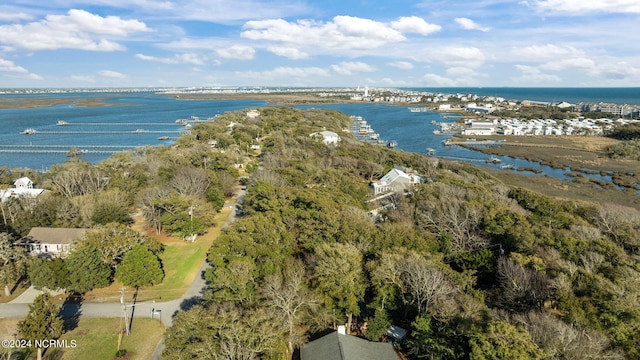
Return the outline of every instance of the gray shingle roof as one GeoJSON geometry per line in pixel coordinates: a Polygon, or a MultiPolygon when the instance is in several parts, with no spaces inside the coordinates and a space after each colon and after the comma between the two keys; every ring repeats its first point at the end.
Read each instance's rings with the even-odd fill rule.
{"type": "Polygon", "coordinates": [[[373,342],[350,335],[344,335],[334,332],[309,343],[305,345],[301,348],[301,360],[399,360],[393,347],[390,343],[385,343],[373,342]]]}
{"type": "Polygon", "coordinates": [[[35,227],[30,230],[27,236],[20,240],[17,244],[37,243],[46,244],[71,244],[75,240],[81,239],[88,229],[84,228],[57,228],[35,227]]]}

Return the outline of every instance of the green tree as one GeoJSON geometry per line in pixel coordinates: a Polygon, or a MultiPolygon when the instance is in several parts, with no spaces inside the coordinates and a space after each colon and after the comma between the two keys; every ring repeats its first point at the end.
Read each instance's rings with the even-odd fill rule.
{"type": "Polygon", "coordinates": [[[11,285],[18,281],[22,276],[26,274],[27,259],[24,249],[20,247],[16,247],[12,245],[13,239],[9,234],[4,233],[0,233],[0,286],[4,286],[5,295],[7,296],[11,295],[11,285]]]}
{"type": "Polygon", "coordinates": [[[149,249],[155,254],[159,254],[163,249],[163,245],[157,239],[141,235],[140,233],[122,224],[111,223],[106,225],[98,226],[85,234],[85,238],[77,247],[89,247],[98,250],[102,260],[113,268],[121,262],[126,253],[132,249],[136,244],[143,245],[149,249]]]}
{"type": "Polygon", "coordinates": [[[283,340],[278,337],[277,321],[265,309],[259,308],[247,310],[236,307],[229,303],[220,304],[214,302],[207,307],[197,305],[187,311],[179,312],[174,319],[172,327],[168,329],[165,338],[165,349],[162,355],[162,359],[213,359],[256,360],[261,358],[272,359],[277,350],[277,344],[283,340]]]}
{"type": "Polygon", "coordinates": [[[115,277],[125,285],[137,288],[141,286],[154,285],[159,283],[163,280],[164,274],[160,259],[146,247],[141,245],[134,245],[132,249],[126,254],[121,263],[117,268],[115,277]]]}
{"type": "Polygon", "coordinates": [[[363,261],[363,255],[354,245],[337,243],[331,244],[326,243],[319,246],[316,251],[318,258],[318,263],[315,269],[315,275],[317,279],[317,290],[324,295],[325,301],[329,306],[338,310],[346,314],[347,320],[347,328],[349,332],[353,315],[359,315],[360,311],[358,303],[363,300],[366,287],[366,280],[364,276],[363,261]]]}
{"type": "MultiPolygon", "coordinates": [[[[19,334],[22,339],[31,341],[32,346],[35,346],[37,341],[58,339],[62,335],[63,329],[63,321],[59,313],[59,307],[50,294],[45,292],[36,297],[33,304],[29,306],[30,310],[25,319],[18,323],[18,330],[19,334]]],[[[37,347],[37,356],[38,360],[42,359],[42,347],[37,347]]]]}
{"type": "Polygon", "coordinates": [[[102,261],[100,255],[96,249],[88,247],[84,247],[73,251],[70,254],[64,261],[69,273],[69,284],[68,289],[78,293],[83,294],[96,288],[100,288],[108,286],[111,282],[112,270],[110,266],[102,261]]]}
{"type": "Polygon", "coordinates": [[[39,257],[34,257],[29,265],[27,272],[33,286],[37,289],[47,288],[53,290],[66,288],[68,284],[68,271],[65,266],[64,261],[60,258],[55,258],[51,260],[39,257]]]}
{"type": "Polygon", "coordinates": [[[529,359],[540,359],[544,358],[544,352],[538,348],[527,331],[501,321],[491,321],[487,324],[486,329],[482,329],[472,336],[470,340],[471,352],[469,356],[469,360],[529,359]]]}

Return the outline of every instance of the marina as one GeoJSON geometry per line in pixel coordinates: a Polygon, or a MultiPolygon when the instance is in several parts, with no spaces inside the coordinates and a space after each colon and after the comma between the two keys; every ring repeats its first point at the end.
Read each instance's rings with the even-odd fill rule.
{"type": "Polygon", "coordinates": [[[352,115],[350,118],[352,122],[350,129],[350,132],[359,140],[368,142],[372,144],[388,146],[386,147],[393,148],[399,146],[396,140],[387,141],[380,139],[380,135],[374,132],[372,128],[363,117],[359,116],[352,115]]]}

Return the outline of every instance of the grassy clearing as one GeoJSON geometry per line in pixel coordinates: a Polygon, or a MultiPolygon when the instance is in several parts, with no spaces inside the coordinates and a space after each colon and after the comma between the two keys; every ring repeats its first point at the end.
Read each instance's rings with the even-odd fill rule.
{"type": "Polygon", "coordinates": [[[562,181],[554,177],[544,176],[526,175],[510,170],[503,170],[483,169],[494,176],[506,184],[525,188],[553,197],[578,200],[579,201],[587,201],[595,203],[614,203],[638,209],[640,210],[640,197],[632,190],[621,190],[606,188],[602,188],[598,185],[586,181],[562,181]]]}
{"type": "MultiPolygon", "coordinates": [[[[59,340],[65,340],[69,347],[62,349],[49,349],[43,358],[72,360],[76,359],[107,360],[114,359],[118,343],[118,333],[121,328],[121,319],[117,318],[108,319],[98,318],[81,318],[77,328],[64,334],[59,340]],[[72,339],[76,344],[74,349],[72,339]]],[[[129,357],[124,358],[129,360],[140,359],[149,359],[155,350],[157,345],[164,336],[165,328],[158,320],[136,318],[131,329],[130,335],[122,337],[121,349],[127,349],[129,357]]],[[[3,339],[14,338],[17,329],[16,325],[20,319],[0,319],[0,333],[3,339]]],[[[33,350],[29,359],[35,359],[37,353],[33,350]]],[[[0,354],[4,353],[0,349],[0,354]]]]}
{"type": "MultiPolygon", "coordinates": [[[[165,250],[160,256],[165,270],[165,277],[163,283],[152,287],[140,288],[137,301],[155,300],[160,301],[167,301],[181,297],[185,292],[198,274],[200,268],[205,260],[207,253],[213,242],[218,236],[224,223],[227,219],[231,212],[231,208],[224,208],[216,217],[216,226],[203,235],[198,237],[195,242],[189,243],[179,239],[166,236],[156,236],[160,241],[166,245],[165,250]]],[[[109,287],[98,289],[86,294],[85,301],[94,302],[119,302],[121,284],[116,282],[109,287]]],[[[128,289],[128,293],[133,291],[128,289]]]]}

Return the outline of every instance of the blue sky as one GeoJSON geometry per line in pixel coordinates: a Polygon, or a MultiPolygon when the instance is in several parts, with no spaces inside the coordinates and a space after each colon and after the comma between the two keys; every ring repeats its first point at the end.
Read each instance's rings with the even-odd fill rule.
{"type": "Polygon", "coordinates": [[[392,1],[354,0],[49,0],[4,0],[0,6],[0,87],[125,87],[148,86],[337,86],[408,87],[503,86],[530,87],[640,86],[640,1],[636,0],[396,0],[392,1]]]}

